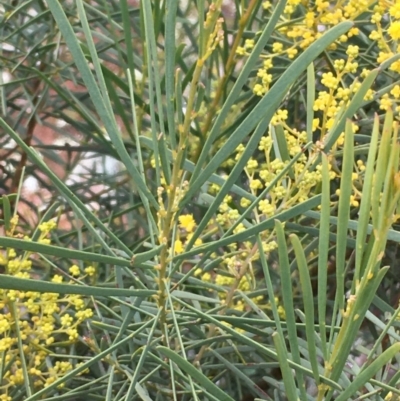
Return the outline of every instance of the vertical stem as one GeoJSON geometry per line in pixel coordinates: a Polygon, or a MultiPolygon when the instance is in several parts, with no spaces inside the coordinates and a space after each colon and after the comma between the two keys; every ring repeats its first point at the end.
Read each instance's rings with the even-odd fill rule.
{"type": "MultiPolygon", "coordinates": [[[[204,64],[210,52],[206,49],[205,54],[200,54],[197,61],[190,87],[185,117],[183,125],[179,126],[179,141],[177,149],[173,151],[174,162],[172,172],[171,182],[167,190],[167,206],[165,210],[159,212],[159,220],[161,224],[161,234],[159,238],[159,243],[167,245],[162,250],[160,256],[160,263],[158,267],[158,293],[157,298],[158,306],[161,310],[160,317],[160,324],[166,345],[166,309],[167,295],[166,291],[167,285],[167,266],[169,262],[169,253],[171,248],[173,248],[173,244],[169,244],[173,228],[175,215],[178,208],[177,188],[179,187],[182,177],[182,165],[186,147],[190,132],[190,127],[194,114],[194,108],[198,84],[204,64]]],[[[214,5],[210,10],[206,21],[207,29],[207,33],[210,38],[213,34],[218,15],[219,8],[214,5]]],[[[202,38],[203,43],[207,43],[207,37],[202,38]]],[[[222,1],[218,0],[217,5],[222,1]]]]}
{"type": "MultiPolygon", "coordinates": [[[[216,110],[220,102],[222,95],[233,69],[235,60],[236,50],[240,43],[244,31],[248,21],[258,1],[259,0],[251,0],[251,2],[248,6],[244,15],[240,18],[239,23],[239,28],[233,44],[225,67],[225,71],[224,75],[220,81],[217,89],[212,103],[208,110],[207,117],[202,129],[202,133],[203,139],[205,139],[210,128],[212,120],[216,114],[216,110]]],[[[202,144],[204,141],[200,143],[200,144],[194,157],[194,162],[198,161],[202,148],[202,144]]]]}

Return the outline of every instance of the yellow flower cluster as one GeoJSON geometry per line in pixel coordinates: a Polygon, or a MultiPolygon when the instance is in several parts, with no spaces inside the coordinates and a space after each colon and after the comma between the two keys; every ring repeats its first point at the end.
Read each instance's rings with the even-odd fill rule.
{"type": "MultiPolygon", "coordinates": [[[[325,62],[315,64],[316,92],[313,107],[314,114],[311,129],[314,141],[322,147],[330,131],[335,125],[344,109],[348,106],[373,68],[400,53],[400,0],[335,0],[330,2],[323,0],[289,0],[281,18],[283,23],[275,32],[268,52],[262,54],[258,71],[252,83],[253,93],[257,96],[264,96],[269,90],[271,83],[281,76],[284,63],[295,57],[320,37],[329,29],[343,21],[354,21],[354,26],[327,49],[324,58],[325,62]],[[363,23],[363,34],[369,31],[369,44],[364,49],[360,33],[363,23]]],[[[279,211],[277,200],[283,204],[290,196],[290,202],[302,202],[309,198],[311,189],[317,187],[321,180],[320,167],[310,172],[308,167],[314,162],[312,151],[306,160],[301,160],[293,167],[290,179],[286,177],[275,185],[268,198],[261,201],[258,206],[259,212],[268,219],[279,211]],[[294,198],[291,188],[296,188],[296,194],[294,198]]],[[[250,160],[247,166],[250,190],[256,194],[273,180],[277,172],[273,163],[288,163],[280,159],[270,162],[268,153],[272,145],[271,132],[260,143],[259,150],[266,151],[266,164],[259,160],[250,160]]],[[[294,116],[290,108],[280,107],[271,120],[271,126],[283,126],[290,155],[295,155],[306,142],[297,139],[305,135],[305,122],[294,116]]],[[[376,102],[382,111],[394,110],[396,119],[400,119],[400,85],[392,84],[377,92],[370,88],[364,96],[364,102],[376,102]]],[[[237,57],[249,56],[256,40],[247,43],[237,53],[237,57]]],[[[354,207],[358,207],[360,196],[359,190],[353,179],[353,193],[351,202],[354,207]]],[[[263,8],[266,16],[274,10],[270,1],[263,1],[263,8]]],[[[400,59],[389,65],[389,71],[400,73],[400,59]]],[[[334,145],[334,149],[343,146],[345,139],[343,131],[334,145]]],[[[336,178],[335,161],[332,155],[331,159],[331,179],[336,178]]],[[[363,169],[357,164],[355,174],[362,180],[363,169]]],[[[246,199],[242,199],[240,203],[241,207],[246,207],[251,203],[246,199]]],[[[242,154],[244,147],[237,148],[236,160],[242,154]]],[[[352,130],[357,133],[361,128],[355,121],[352,130]]],[[[364,163],[360,160],[356,163],[364,163]]]]}
{"type": "MultiPolygon", "coordinates": [[[[372,1],[362,0],[354,0],[329,2],[321,0],[310,1],[304,0],[288,0],[282,17],[284,24],[278,31],[281,36],[271,44],[271,52],[263,55],[264,61],[257,73],[257,78],[253,87],[253,92],[258,96],[263,96],[269,89],[270,84],[274,78],[273,74],[270,72],[274,66],[274,58],[279,57],[286,57],[290,60],[295,58],[300,52],[308,47],[323,34],[323,32],[343,21],[349,20],[353,21],[360,15],[368,10],[372,1]],[[295,23],[287,24],[291,18],[295,18],[295,23]],[[299,13],[300,7],[306,10],[299,13]]],[[[345,43],[352,37],[359,34],[359,29],[355,26],[342,36],[339,41],[331,46],[329,50],[335,50],[340,43],[345,43]]],[[[337,89],[340,77],[334,76],[332,72],[327,72],[324,80],[329,88],[337,89]]],[[[248,56],[254,44],[254,39],[250,47],[247,40],[244,46],[238,48],[236,52],[238,56],[248,56]]],[[[356,72],[358,64],[350,60],[345,64],[342,59],[342,68],[347,72],[356,72]]],[[[347,54],[354,60],[358,55],[358,51],[355,46],[350,45],[347,54]]],[[[271,3],[266,0],[262,5],[265,10],[270,11],[271,3]]]]}
{"type": "MultiPolygon", "coordinates": [[[[376,1],[366,0],[337,0],[329,2],[324,0],[289,0],[284,11],[282,27],[278,29],[269,53],[262,55],[263,59],[262,66],[258,69],[257,76],[253,84],[253,91],[255,95],[262,96],[268,92],[271,83],[281,72],[272,73],[275,59],[277,66],[281,64],[282,56],[292,60],[302,50],[306,48],[322,35],[325,31],[343,21],[355,21],[355,25],[335,43],[331,45],[327,53],[331,63],[325,66],[326,70],[320,72],[320,82],[327,90],[318,90],[313,110],[321,114],[313,125],[313,130],[321,132],[320,139],[323,140],[326,133],[333,125],[336,117],[343,106],[347,105],[361,84],[354,77],[365,78],[369,72],[368,68],[359,68],[372,53],[377,55],[375,60],[378,65],[399,53],[400,49],[400,0],[380,0],[376,1]],[[351,38],[360,34],[357,17],[364,14],[363,25],[367,19],[371,27],[369,37],[372,41],[371,46],[375,46],[374,51],[367,54],[361,54],[358,46],[354,44],[347,44],[351,38]],[[338,56],[337,49],[347,58],[338,56]],[[294,23],[289,23],[292,18],[294,23]]],[[[400,114],[400,95],[398,87],[394,87],[379,95],[380,109],[385,111],[392,107],[400,114]]],[[[246,39],[244,46],[238,48],[237,53],[239,57],[248,56],[256,41],[246,39]]],[[[287,110],[279,110],[272,120],[272,124],[281,123],[287,119],[287,110]]],[[[389,70],[400,73],[400,59],[390,65],[389,70]]],[[[272,12],[270,1],[264,1],[263,6],[266,13],[272,12]]],[[[373,100],[375,94],[373,90],[369,90],[364,100],[373,100]]]]}
{"type": "MultiPolygon", "coordinates": [[[[60,347],[67,347],[77,342],[79,335],[79,326],[83,321],[92,317],[93,313],[86,300],[78,295],[68,295],[64,296],[56,293],[39,293],[33,289],[30,291],[0,290],[0,364],[5,368],[0,385],[1,401],[10,400],[10,395],[15,387],[24,383],[23,365],[25,362],[29,377],[36,390],[46,387],[76,367],[69,362],[51,357],[51,364],[47,359],[50,354],[62,352],[60,347]],[[23,356],[21,350],[18,342],[18,336],[21,340],[23,356]]],[[[15,249],[9,248],[0,252],[0,263],[6,274],[21,278],[39,278],[32,268],[32,261],[35,255],[31,253],[18,254],[15,249]]],[[[51,221],[39,225],[40,232],[39,243],[49,243],[47,236],[56,226],[55,222],[51,221]]],[[[75,265],[70,268],[71,275],[82,280],[86,277],[80,274],[79,268],[75,265]]],[[[56,273],[50,280],[58,284],[64,281],[64,277],[56,273]]],[[[13,227],[7,235],[14,236],[18,218],[14,217],[13,227]]],[[[95,270],[92,266],[85,269],[86,275],[94,275],[95,270]]]]}
{"type": "MultiPolygon", "coordinates": [[[[352,100],[372,68],[400,52],[400,0],[288,0],[280,23],[272,36],[273,40],[262,55],[250,86],[255,96],[264,96],[288,64],[329,29],[343,21],[354,21],[354,26],[329,47],[322,57],[315,64],[315,89],[310,126],[306,127],[304,104],[300,105],[293,114],[293,97],[285,99],[273,116],[268,130],[259,142],[258,151],[248,160],[243,176],[245,190],[257,197],[268,187],[268,192],[247,217],[257,223],[274,218],[280,212],[306,201],[319,192],[322,178],[322,167],[316,163],[329,132],[336,124],[340,115],[352,100]],[[363,46],[365,36],[360,35],[362,23],[371,26],[371,45],[366,51],[363,46]],[[289,168],[290,159],[302,152],[311,135],[315,143],[313,147],[304,152],[297,161],[289,168]],[[281,178],[277,176],[287,170],[281,178]],[[280,149],[284,142],[286,149],[280,149]]],[[[196,271],[203,281],[212,282],[222,287],[240,289],[243,280],[250,285],[251,263],[259,259],[258,251],[251,253],[254,244],[244,242],[231,244],[223,251],[222,267],[226,274],[196,271]],[[245,272],[238,274],[237,265],[249,264],[245,272]]],[[[250,207],[251,201],[248,197],[237,198],[234,194],[227,194],[220,206],[214,220],[208,226],[209,232],[222,233],[231,228],[235,235],[246,230],[246,221],[238,222],[244,209],[250,207]]],[[[364,97],[365,102],[377,101],[382,111],[394,108],[400,114],[400,85],[392,84],[383,95],[370,88],[364,97]]],[[[180,216],[174,248],[175,254],[183,253],[187,242],[196,226],[192,215],[180,216]]],[[[362,159],[355,162],[352,184],[353,188],[351,205],[358,208],[365,167],[362,159]]],[[[257,42],[257,33],[252,37],[246,36],[236,50],[236,59],[249,56],[257,42]]],[[[277,246],[273,232],[262,232],[263,252],[269,255],[277,246]]],[[[237,147],[234,156],[223,162],[220,167],[229,171],[243,154],[246,145],[242,144],[237,147]]],[[[329,175],[331,180],[339,178],[340,172],[333,152],[329,156],[329,175]]],[[[231,127],[241,109],[241,104],[236,104],[227,117],[223,128],[231,127]]],[[[262,1],[263,15],[268,17],[273,10],[272,1],[262,1]]],[[[343,146],[346,136],[342,132],[335,145],[334,150],[343,146]]],[[[390,66],[391,71],[400,72],[400,60],[390,66]]],[[[219,185],[211,184],[209,193],[215,194],[220,190],[219,185]]],[[[305,88],[301,87],[298,98],[300,103],[304,100],[305,88]]],[[[226,144],[226,136],[216,142],[216,147],[226,144]]],[[[353,122],[354,133],[361,128],[353,122]]],[[[190,145],[187,154],[192,155],[190,145]]],[[[221,300],[227,294],[220,293],[221,300]]]]}
{"type": "MultiPolygon", "coordinates": [[[[218,292],[219,298],[224,302],[226,301],[228,292],[233,289],[234,290],[239,290],[245,292],[251,292],[253,286],[250,279],[247,275],[240,278],[236,276],[233,272],[224,274],[215,274],[211,275],[209,272],[204,273],[201,269],[195,271],[195,275],[201,277],[202,281],[207,282],[212,282],[224,289],[225,291],[218,292]]],[[[236,298],[232,304],[233,309],[240,311],[246,311],[246,303],[242,300],[236,298]]],[[[239,259],[235,257],[226,258],[224,263],[230,271],[232,268],[232,264],[237,264],[239,259]]],[[[256,303],[261,303],[264,297],[262,296],[253,297],[253,301],[256,303]]]]}
{"type": "MultiPolygon", "coordinates": [[[[196,223],[192,214],[186,214],[184,215],[180,215],[178,219],[179,223],[178,226],[179,227],[178,234],[178,238],[175,239],[174,246],[174,254],[182,254],[185,248],[185,244],[192,238],[194,231],[196,227],[196,223]]],[[[195,242],[195,246],[198,246],[202,244],[202,241],[199,237],[195,242]]]]}

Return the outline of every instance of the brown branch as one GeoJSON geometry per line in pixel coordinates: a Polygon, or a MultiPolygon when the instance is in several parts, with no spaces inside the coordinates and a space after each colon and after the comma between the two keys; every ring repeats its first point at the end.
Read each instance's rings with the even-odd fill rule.
{"type": "MultiPolygon", "coordinates": [[[[24,141],[27,146],[31,146],[34,130],[37,124],[35,116],[35,110],[38,105],[40,101],[39,97],[40,89],[42,81],[38,78],[36,78],[33,83],[31,93],[33,95],[32,104],[33,108],[32,113],[33,113],[30,117],[27,127],[26,137],[24,141]]],[[[21,159],[18,164],[10,188],[10,192],[14,193],[18,191],[19,184],[21,180],[23,170],[27,163],[27,156],[26,152],[22,151],[21,159]]],[[[43,61],[40,65],[39,69],[42,73],[45,68],[45,64],[43,61]]]]}

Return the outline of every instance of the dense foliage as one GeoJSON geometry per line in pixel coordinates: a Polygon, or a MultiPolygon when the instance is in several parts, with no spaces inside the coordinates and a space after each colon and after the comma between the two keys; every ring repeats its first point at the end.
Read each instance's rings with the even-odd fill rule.
{"type": "Polygon", "coordinates": [[[400,0],[323,0],[104,1],[30,1],[1,3],[0,58],[0,117],[2,214],[0,244],[0,401],[60,399],[69,400],[320,400],[395,400],[399,398],[399,275],[396,271],[400,188],[398,129],[400,108],[400,0]]]}

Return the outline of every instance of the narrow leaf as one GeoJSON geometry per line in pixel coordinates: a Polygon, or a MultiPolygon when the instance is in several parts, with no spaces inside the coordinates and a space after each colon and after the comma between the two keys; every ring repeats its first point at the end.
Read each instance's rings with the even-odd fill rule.
{"type": "Polygon", "coordinates": [[[210,380],[190,363],[177,354],[172,350],[163,346],[160,346],[156,348],[158,350],[178,365],[178,367],[188,374],[191,377],[202,385],[209,392],[215,396],[221,401],[235,401],[231,397],[224,392],[215,384],[210,380]]]}

